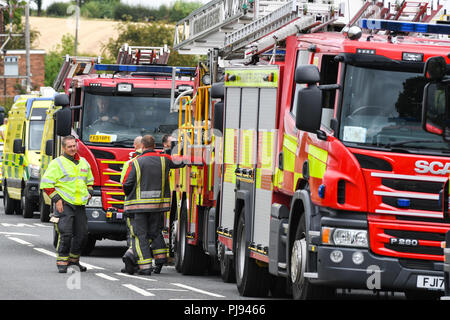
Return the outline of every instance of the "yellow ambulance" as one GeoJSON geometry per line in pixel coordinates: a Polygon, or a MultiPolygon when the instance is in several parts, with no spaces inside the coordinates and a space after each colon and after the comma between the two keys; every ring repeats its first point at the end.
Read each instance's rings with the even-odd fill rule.
{"type": "MultiPolygon", "coordinates": [[[[50,162],[53,158],[53,149],[55,144],[54,137],[54,121],[53,117],[55,112],[61,108],[60,106],[56,106],[52,105],[47,111],[42,137],[41,147],[40,152],[40,166],[41,164],[40,173],[41,177],[47,168],[50,162]]],[[[39,210],[40,220],[43,222],[48,222],[50,218],[51,206],[51,200],[46,193],[41,190],[39,197],[39,210]]]]}
{"type": "Polygon", "coordinates": [[[8,115],[7,134],[4,144],[3,157],[3,175],[2,182],[4,197],[4,202],[5,214],[23,214],[24,218],[29,218],[33,217],[34,211],[38,211],[39,197],[39,183],[41,171],[41,159],[40,155],[42,139],[47,110],[53,106],[54,90],[53,93],[48,87],[45,91],[41,90],[41,94],[21,95],[15,97],[15,101],[8,115]]]}

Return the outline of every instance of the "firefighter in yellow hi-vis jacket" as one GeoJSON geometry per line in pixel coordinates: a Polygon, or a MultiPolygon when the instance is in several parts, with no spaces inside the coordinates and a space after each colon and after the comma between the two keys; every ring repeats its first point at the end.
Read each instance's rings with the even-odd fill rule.
{"type": "Polygon", "coordinates": [[[86,268],[80,264],[79,259],[87,237],[87,219],[84,207],[92,195],[93,191],[92,187],[94,180],[90,166],[86,159],[79,156],[77,152],[77,146],[75,137],[71,136],[67,136],[62,139],[62,143],[63,155],[51,161],[40,182],[40,188],[46,192],[55,204],[55,211],[52,218],[58,235],[57,254],[57,268],[60,273],[66,273],[69,265],[75,265],[79,267],[80,271],[86,271],[86,268]]]}

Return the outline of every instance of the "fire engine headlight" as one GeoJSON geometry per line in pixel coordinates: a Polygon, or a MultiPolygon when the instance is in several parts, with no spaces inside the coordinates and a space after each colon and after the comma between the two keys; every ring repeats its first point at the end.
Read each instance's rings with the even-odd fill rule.
{"type": "Polygon", "coordinates": [[[28,167],[29,176],[32,178],[40,178],[40,167],[39,165],[29,164],[28,167]]]}
{"type": "Polygon", "coordinates": [[[348,229],[338,228],[322,227],[322,244],[341,246],[357,247],[368,248],[368,235],[366,230],[348,229]]]}
{"type": "Polygon", "coordinates": [[[102,206],[102,201],[101,196],[92,196],[91,198],[86,205],[86,207],[96,207],[101,208],[102,206]]]}

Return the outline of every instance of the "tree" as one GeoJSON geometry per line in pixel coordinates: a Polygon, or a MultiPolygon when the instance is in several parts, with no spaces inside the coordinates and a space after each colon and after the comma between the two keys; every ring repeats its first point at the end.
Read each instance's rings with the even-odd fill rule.
{"type": "Polygon", "coordinates": [[[57,45],[54,49],[48,52],[45,57],[45,86],[53,86],[53,83],[64,61],[64,56],[68,54],[73,55],[75,44],[75,37],[70,34],[66,34],[62,36],[61,43],[57,45]]]}
{"type": "Polygon", "coordinates": [[[40,16],[41,16],[42,10],[42,0],[33,0],[33,2],[35,2],[37,6],[37,15],[40,16]]]}
{"type": "MultiPolygon", "coordinates": [[[[174,25],[163,24],[154,22],[146,24],[140,23],[125,22],[118,26],[119,36],[115,40],[111,38],[103,48],[103,52],[111,59],[116,58],[120,48],[124,43],[126,43],[131,46],[163,46],[166,44],[171,44],[173,41],[174,29],[174,25]]],[[[170,56],[168,63],[169,65],[178,66],[196,66],[199,59],[199,56],[189,55],[180,55],[179,53],[172,50],[170,56]]]]}

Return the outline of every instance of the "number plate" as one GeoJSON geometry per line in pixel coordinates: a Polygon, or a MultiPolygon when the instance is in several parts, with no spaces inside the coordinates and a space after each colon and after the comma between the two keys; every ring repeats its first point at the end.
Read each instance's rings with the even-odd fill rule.
{"type": "Polygon", "coordinates": [[[417,288],[435,289],[444,290],[444,279],[443,277],[431,276],[424,276],[421,275],[417,276],[417,288]]]}
{"type": "Polygon", "coordinates": [[[90,135],[89,140],[91,142],[108,143],[112,142],[111,141],[111,136],[109,135],[90,135]]]}

